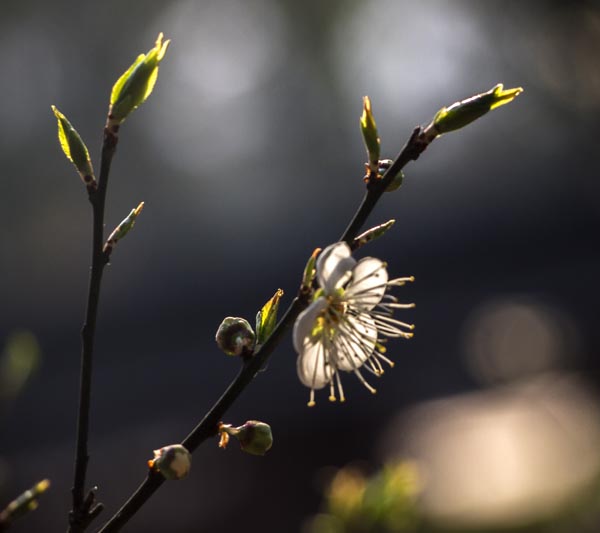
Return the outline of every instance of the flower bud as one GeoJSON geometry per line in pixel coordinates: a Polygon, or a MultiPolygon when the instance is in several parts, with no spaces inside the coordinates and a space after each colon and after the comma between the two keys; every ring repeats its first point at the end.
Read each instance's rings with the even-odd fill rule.
{"type": "Polygon", "coordinates": [[[170,41],[161,42],[164,34],[160,33],[153,48],[146,54],[140,54],[131,66],[117,81],[114,85],[111,93],[109,113],[109,126],[114,126],[123,122],[129,114],[145,101],[151,93],[155,85],[158,73],[159,65],[165,54],[170,41]]]}
{"type": "Polygon", "coordinates": [[[115,229],[109,236],[104,246],[103,251],[106,253],[110,253],[116,243],[126,235],[133,227],[137,218],[141,212],[144,206],[144,202],[141,202],[137,208],[133,209],[130,213],[115,229]]]}
{"type": "Polygon", "coordinates": [[[255,334],[251,326],[247,320],[239,317],[226,317],[219,326],[215,338],[217,344],[222,351],[228,355],[237,356],[242,355],[243,353],[252,349],[255,343],[255,334]]]}
{"type": "Polygon", "coordinates": [[[177,480],[185,478],[189,473],[191,466],[191,455],[185,447],[179,444],[173,444],[153,451],[154,455],[153,459],[148,461],[149,468],[161,473],[167,480],[177,480]]]}
{"type": "Polygon", "coordinates": [[[437,112],[431,124],[425,129],[424,134],[430,142],[438,135],[459,129],[467,125],[481,117],[491,110],[510,102],[524,90],[520,87],[504,90],[502,84],[498,84],[489,91],[471,97],[443,108],[437,112]]]}
{"type": "Polygon", "coordinates": [[[78,133],[65,116],[53,105],[51,107],[58,123],[58,136],[60,144],[66,156],[75,166],[83,181],[90,190],[95,190],[97,186],[88,149],[78,133]]]}
{"type": "Polygon", "coordinates": [[[220,424],[219,431],[221,438],[219,446],[225,448],[229,440],[229,436],[237,438],[240,443],[242,450],[253,455],[263,455],[272,447],[273,439],[271,429],[269,425],[263,422],[252,420],[236,428],[230,425],[220,424]]]}

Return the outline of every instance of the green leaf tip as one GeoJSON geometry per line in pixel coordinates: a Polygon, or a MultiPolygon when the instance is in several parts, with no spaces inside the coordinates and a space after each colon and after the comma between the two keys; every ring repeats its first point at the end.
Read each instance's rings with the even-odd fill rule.
{"type": "Polygon", "coordinates": [[[66,117],[53,104],[51,108],[57,120],[58,128],[58,137],[60,145],[67,159],[73,163],[81,177],[83,181],[89,189],[96,190],[96,182],[88,149],[78,133],[66,117]]]}
{"type": "Polygon", "coordinates": [[[272,297],[263,306],[256,316],[256,336],[258,344],[263,344],[273,331],[276,325],[279,302],[284,293],[283,289],[278,289],[272,297]]]}
{"type": "Polygon", "coordinates": [[[488,91],[454,103],[448,107],[444,107],[437,112],[431,124],[427,127],[425,131],[429,131],[433,139],[438,135],[459,129],[478,119],[490,111],[513,101],[523,90],[522,86],[504,90],[503,84],[499,83],[488,91]]]}
{"type": "Polygon", "coordinates": [[[152,92],[157,80],[159,65],[166,53],[170,40],[163,41],[162,31],[158,36],[154,47],[145,54],[140,54],[130,67],[124,72],[114,85],[111,92],[109,114],[109,121],[113,126],[122,123],[130,113],[145,101],[152,92]]]}

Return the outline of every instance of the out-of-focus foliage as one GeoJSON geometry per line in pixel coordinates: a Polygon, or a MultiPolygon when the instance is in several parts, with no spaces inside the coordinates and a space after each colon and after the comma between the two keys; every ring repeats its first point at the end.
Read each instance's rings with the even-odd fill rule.
{"type": "Polygon", "coordinates": [[[597,533],[597,512],[600,502],[600,479],[572,497],[568,504],[559,508],[551,509],[543,516],[519,523],[509,525],[500,522],[468,526],[458,525],[452,521],[432,517],[421,503],[421,495],[427,484],[427,469],[415,462],[406,461],[388,464],[371,476],[367,476],[358,468],[350,466],[338,470],[324,492],[323,511],[309,519],[303,531],[307,533],[388,533],[392,532],[415,533],[571,533],[576,532],[597,533]]]}
{"type": "Polygon", "coordinates": [[[389,532],[405,532],[416,531],[419,521],[417,513],[416,502],[421,486],[421,481],[416,464],[409,462],[402,462],[387,465],[371,477],[367,477],[357,468],[350,466],[340,469],[334,476],[325,492],[324,512],[313,517],[307,528],[309,533],[359,533],[376,531],[389,532]]]}
{"type": "Polygon", "coordinates": [[[0,512],[0,531],[5,531],[14,520],[38,508],[38,498],[50,488],[50,482],[47,478],[35,484],[33,487],[20,494],[17,498],[10,502],[6,508],[0,512]]]}
{"type": "Polygon", "coordinates": [[[31,332],[23,330],[15,332],[8,337],[3,351],[0,357],[0,404],[7,403],[16,397],[22,389],[33,372],[38,368],[40,361],[40,350],[39,345],[35,337],[31,332]]]}

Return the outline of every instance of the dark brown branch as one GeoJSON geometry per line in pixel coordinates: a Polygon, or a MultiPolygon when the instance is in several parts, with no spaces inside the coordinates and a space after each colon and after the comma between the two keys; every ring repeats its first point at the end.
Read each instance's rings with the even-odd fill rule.
{"type": "Polygon", "coordinates": [[[93,353],[98,308],[103,270],[108,262],[108,255],[103,251],[104,239],[104,218],[106,194],[111,163],[116,149],[118,137],[116,129],[105,128],[102,150],[100,173],[97,190],[89,190],[89,198],[92,206],[93,224],[92,260],[85,319],[81,334],[82,338],[81,366],[76,451],[74,469],[74,481],[72,489],[72,509],[69,514],[69,533],[79,533],[84,531],[89,524],[102,510],[102,504],[95,502],[95,493],[91,489],[85,497],[85,481],[89,457],[88,450],[89,419],[91,392],[93,353]]]}

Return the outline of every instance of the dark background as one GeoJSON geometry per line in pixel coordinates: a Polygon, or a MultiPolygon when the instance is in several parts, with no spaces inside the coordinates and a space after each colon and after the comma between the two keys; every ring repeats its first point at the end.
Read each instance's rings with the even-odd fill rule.
{"type": "Polygon", "coordinates": [[[374,397],[352,376],[344,376],[347,404],[330,405],[321,393],[315,409],[307,409],[308,391],[296,379],[294,351],[289,336],[226,417],[228,423],[260,418],[272,425],[276,444],[263,459],[241,453],[235,443],[223,452],[210,440],[197,451],[189,479],[164,486],[130,524],[130,531],[298,531],[306,518],[319,510],[321,470],[361,459],[377,467],[382,436],[397,413],[420,402],[480,389],[523,372],[557,371],[582,376],[592,392],[598,382],[597,276],[600,259],[597,246],[600,194],[597,133],[600,105],[600,9],[597,2],[553,2],[247,1],[46,2],[4,1],[0,23],[0,302],[0,344],[18,329],[31,330],[42,348],[40,364],[15,399],[7,401],[0,420],[0,499],[5,502],[44,476],[53,484],[35,514],[14,524],[14,531],[64,531],[70,502],[81,326],[87,289],[91,215],[82,183],[59,149],[51,103],[65,113],[88,144],[96,167],[111,85],[140,52],[149,50],[160,30],[172,41],[151,98],[125,122],[111,174],[106,217],[109,232],[141,199],[147,204],[132,234],[116,248],[104,278],[94,365],[89,483],[98,486],[106,520],[142,480],[154,448],[182,440],[237,372],[238,362],[218,352],[213,336],[224,315],[244,316],[250,320],[277,288],[284,289],[283,307],[291,301],[308,254],[338,239],[363,195],[364,152],[358,126],[362,95],[370,94],[385,156],[394,157],[416,125],[426,123],[440,107],[502,83],[526,89],[516,101],[463,130],[440,138],[406,172],[404,187],[382,199],[369,223],[398,220],[393,230],[363,252],[386,260],[393,275],[415,275],[417,282],[397,292],[401,300],[417,302],[417,308],[400,315],[417,326],[414,340],[393,343],[389,352],[397,365],[379,383],[374,397]],[[533,312],[553,355],[527,367],[531,328],[521,330],[525,344],[508,373],[482,373],[469,357],[470,329],[491,308],[515,306],[533,312]]]}

